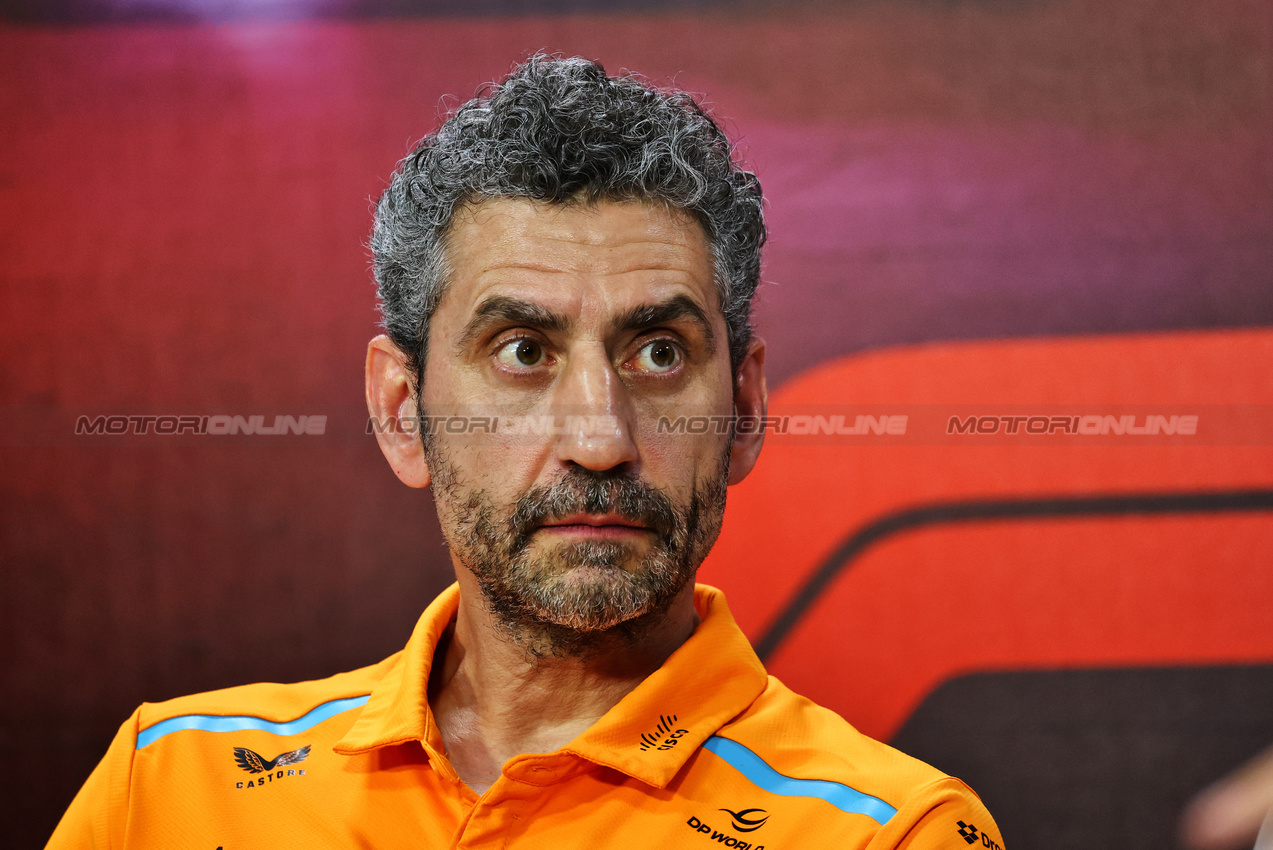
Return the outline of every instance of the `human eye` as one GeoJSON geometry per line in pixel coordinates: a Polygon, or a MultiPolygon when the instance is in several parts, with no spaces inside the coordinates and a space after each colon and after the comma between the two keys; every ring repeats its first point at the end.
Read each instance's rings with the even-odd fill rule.
{"type": "Polygon", "coordinates": [[[548,356],[543,345],[535,340],[522,337],[507,341],[496,351],[496,358],[501,365],[514,370],[524,370],[531,369],[544,365],[548,361],[548,356]]]}
{"type": "Polygon", "coordinates": [[[658,339],[646,343],[638,352],[634,360],[637,369],[656,374],[664,374],[674,371],[683,361],[683,355],[679,347],[672,341],[665,339],[658,339]]]}

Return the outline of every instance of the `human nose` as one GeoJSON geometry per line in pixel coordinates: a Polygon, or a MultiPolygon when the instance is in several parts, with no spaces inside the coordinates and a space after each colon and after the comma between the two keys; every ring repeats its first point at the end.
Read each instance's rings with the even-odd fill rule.
{"type": "Polygon", "coordinates": [[[556,446],[557,458],[564,464],[574,464],[595,471],[606,471],[637,461],[638,451],[632,436],[631,418],[632,406],[625,386],[603,351],[578,353],[568,361],[560,377],[554,399],[565,414],[565,427],[561,430],[556,446]]]}

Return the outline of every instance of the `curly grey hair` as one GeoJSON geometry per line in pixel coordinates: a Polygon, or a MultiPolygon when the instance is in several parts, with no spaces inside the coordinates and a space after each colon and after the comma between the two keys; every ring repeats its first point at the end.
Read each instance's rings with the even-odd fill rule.
{"type": "Polygon", "coordinates": [[[509,76],[458,108],[402,162],[377,205],[371,243],[384,328],[404,355],[418,391],[427,352],[429,323],[448,282],[445,239],[455,213],[464,206],[495,198],[522,198],[558,204],[640,200],[664,204],[688,212],[701,224],[712,248],[716,284],[726,325],[731,365],[736,373],[749,347],[751,302],[759,281],[761,248],[765,238],[760,181],[734,161],[731,144],[721,129],[687,92],[658,89],[631,75],[609,77],[597,62],[536,54],[514,69],[509,76]]]}

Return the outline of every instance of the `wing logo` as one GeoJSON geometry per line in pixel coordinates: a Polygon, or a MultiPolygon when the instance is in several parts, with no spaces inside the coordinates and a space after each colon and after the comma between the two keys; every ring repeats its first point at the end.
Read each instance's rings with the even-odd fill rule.
{"type": "Polygon", "coordinates": [[[764,809],[754,808],[736,811],[723,808],[719,810],[729,814],[732,819],[734,829],[740,832],[752,832],[764,825],[768,819],[768,814],[764,809]]]}
{"type": "Polygon", "coordinates": [[[281,753],[272,760],[267,761],[261,755],[250,749],[243,747],[233,747],[236,764],[243,770],[253,774],[265,773],[272,771],[276,768],[298,763],[303,761],[308,757],[311,747],[307,745],[298,749],[281,753]]]}

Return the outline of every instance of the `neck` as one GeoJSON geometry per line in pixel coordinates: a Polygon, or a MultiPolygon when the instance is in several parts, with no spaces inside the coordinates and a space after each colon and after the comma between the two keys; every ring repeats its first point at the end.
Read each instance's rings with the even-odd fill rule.
{"type": "Polygon", "coordinates": [[[693,584],[687,585],[665,611],[643,617],[649,621],[625,625],[589,640],[587,653],[557,654],[531,652],[524,641],[515,641],[486,608],[479,586],[466,570],[459,569],[460,602],[454,629],[435,655],[428,696],[449,757],[460,778],[479,794],[498,779],[505,761],[523,753],[556,751],[582,733],[659,667],[690,635],[699,621],[693,606],[693,584]]]}

